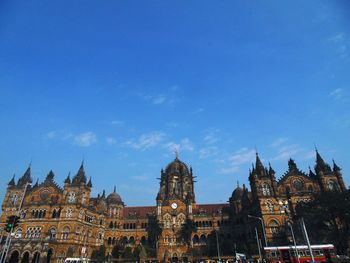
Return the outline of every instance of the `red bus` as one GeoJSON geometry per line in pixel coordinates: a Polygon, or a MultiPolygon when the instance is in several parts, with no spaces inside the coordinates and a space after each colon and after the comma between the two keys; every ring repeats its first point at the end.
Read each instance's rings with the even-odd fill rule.
{"type": "MultiPolygon", "coordinates": [[[[296,246],[289,245],[291,246],[286,246],[264,247],[264,248],[268,262],[275,263],[296,263],[313,262],[307,245],[300,245],[296,246]],[[297,251],[299,255],[299,262],[297,256],[297,251]]],[[[314,262],[327,262],[336,255],[334,251],[334,246],[331,244],[326,244],[322,245],[311,245],[311,247],[314,259],[314,262]]]]}

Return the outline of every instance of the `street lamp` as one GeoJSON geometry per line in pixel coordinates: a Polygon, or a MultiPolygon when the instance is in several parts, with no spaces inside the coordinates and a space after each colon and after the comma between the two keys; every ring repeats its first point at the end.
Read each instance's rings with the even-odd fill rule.
{"type": "Polygon", "coordinates": [[[266,237],[266,234],[264,224],[263,219],[260,217],[249,215],[248,214],[248,218],[252,218],[260,220],[261,224],[264,237],[265,244],[266,248],[268,245],[266,237]]]}
{"type": "MultiPolygon", "coordinates": [[[[0,262],[5,262],[6,260],[7,255],[11,244],[12,238],[13,226],[12,226],[10,231],[6,239],[0,259],[0,262]]],[[[18,209],[18,215],[20,218],[22,206],[23,204],[27,189],[28,186],[31,186],[31,183],[27,182],[25,185],[24,192],[22,197],[21,202],[18,209]]]]}
{"type": "Polygon", "coordinates": [[[298,263],[300,263],[300,260],[298,250],[296,244],[296,242],[293,229],[292,224],[289,222],[287,222],[287,223],[289,227],[291,232],[294,245],[295,249],[295,252],[297,256],[298,263]]]}

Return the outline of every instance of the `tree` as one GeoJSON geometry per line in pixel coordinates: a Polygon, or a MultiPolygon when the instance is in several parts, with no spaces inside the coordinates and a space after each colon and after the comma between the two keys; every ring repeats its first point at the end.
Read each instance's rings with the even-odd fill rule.
{"type": "Polygon", "coordinates": [[[105,250],[106,250],[104,245],[101,245],[99,248],[92,251],[91,258],[93,261],[102,262],[106,260],[105,250]]]}
{"type": "Polygon", "coordinates": [[[121,256],[123,249],[124,251],[124,247],[121,243],[121,242],[118,241],[113,247],[113,248],[111,253],[114,258],[118,258],[121,256]]]}
{"type": "Polygon", "coordinates": [[[162,228],[161,228],[157,219],[155,216],[150,216],[149,220],[149,224],[148,224],[146,229],[148,234],[148,242],[150,246],[154,249],[156,249],[156,245],[159,239],[162,232],[162,228]]]}
{"type": "Polygon", "coordinates": [[[192,233],[193,233],[197,232],[197,228],[193,220],[189,219],[186,219],[185,223],[182,226],[180,232],[180,239],[184,242],[189,245],[191,241],[192,233]]]}
{"type": "Polygon", "coordinates": [[[336,247],[338,253],[342,254],[346,253],[349,244],[350,230],[350,190],[343,191],[345,192],[331,191],[325,192],[316,196],[313,201],[306,203],[299,203],[296,209],[298,216],[303,217],[307,228],[310,239],[314,243],[333,243],[336,247]]]}

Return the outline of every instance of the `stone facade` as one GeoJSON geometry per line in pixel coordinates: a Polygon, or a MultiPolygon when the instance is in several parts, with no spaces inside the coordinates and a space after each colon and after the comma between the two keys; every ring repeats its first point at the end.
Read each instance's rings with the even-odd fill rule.
{"type": "Polygon", "coordinates": [[[228,203],[218,204],[196,204],[194,188],[195,178],[191,169],[177,157],[160,174],[160,184],[155,206],[126,207],[116,190],[107,196],[105,192],[97,197],[90,197],[92,186],[91,179],[87,182],[83,163],[71,180],[69,174],[64,183],[63,189],[54,182],[54,174],[51,170],[43,182],[32,185],[30,166],[16,184],[14,177],[9,183],[2,207],[1,224],[2,230],[8,217],[12,215],[20,215],[20,223],[14,230],[14,235],[8,257],[13,262],[63,262],[66,257],[91,256],[92,251],[105,244],[107,254],[111,255],[114,246],[119,245],[132,248],[147,246],[151,229],[160,228],[155,245],[154,257],[161,261],[167,261],[173,258],[199,258],[205,255],[205,248],[210,239],[216,238],[231,246],[225,250],[233,252],[234,248],[243,249],[245,243],[254,242],[253,227],[244,227],[251,224],[256,226],[262,237],[261,225],[263,224],[268,243],[279,243],[278,233],[293,216],[295,207],[298,202],[311,200],[314,193],[331,190],[344,191],[345,187],[340,168],[334,163],[332,170],[316,150],[316,161],[315,170],[307,174],[299,170],[292,158],[288,163],[288,170],[278,181],[271,165],[264,167],[257,153],[255,163],[249,173],[250,191],[245,187],[236,186],[228,203]],[[196,226],[197,231],[191,234],[191,239],[186,242],[180,238],[182,227],[188,218],[196,226]]]}

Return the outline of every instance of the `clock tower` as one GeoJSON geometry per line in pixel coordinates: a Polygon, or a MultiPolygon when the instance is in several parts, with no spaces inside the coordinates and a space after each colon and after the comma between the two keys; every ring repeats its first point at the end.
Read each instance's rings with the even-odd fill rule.
{"type": "Polygon", "coordinates": [[[192,169],[179,159],[178,154],[176,154],[175,160],[168,164],[165,170],[161,169],[160,188],[156,199],[157,201],[157,218],[162,228],[162,234],[159,241],[161,244],[158,251],[159,259],[163,260],[174,259],[184,257],[187,251],[187,246],[181,242],[179,237],[182,225],[185,223],[186,219],[192,219],[192,211],[195,205],[194,182],[194,178],[192,173],[192,169]]]}

